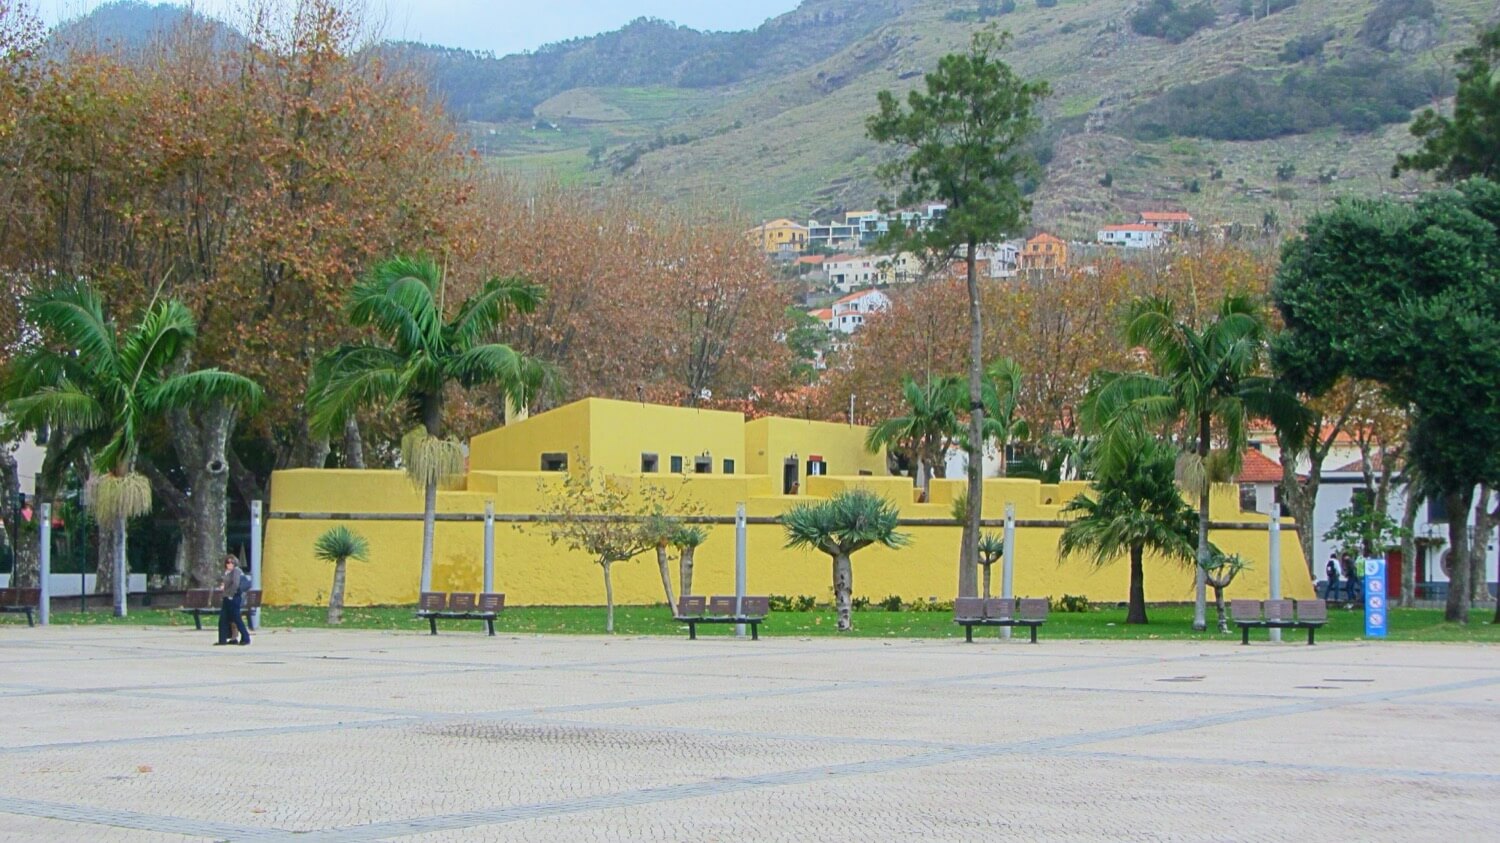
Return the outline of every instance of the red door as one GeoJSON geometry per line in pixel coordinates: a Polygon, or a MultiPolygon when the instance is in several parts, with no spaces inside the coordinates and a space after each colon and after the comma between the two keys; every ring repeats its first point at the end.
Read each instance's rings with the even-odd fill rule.
{"type": "Polygon", "coordinates": [[[1403,565],[1402,555],[1400,549],[1392,549],[1387,552],[1386,559],[1386,589],[1389,601],[1398,601],[1401,597],[1402,563],[1403,565]]]}

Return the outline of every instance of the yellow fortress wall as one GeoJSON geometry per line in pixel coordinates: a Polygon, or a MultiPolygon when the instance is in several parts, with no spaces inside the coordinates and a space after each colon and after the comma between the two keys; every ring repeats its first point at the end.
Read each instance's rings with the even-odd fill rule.
{"type": "MultiPolygon", "coordinates": [[[[899,551],[871,547],[854,556],[855,596],[952,599],[955,591],[959,527],[951,523],[950,502],[963,486],[962,480],[933,480],[932,503],[915,503],[910,480],[886,476],[884,455],[861,455],[865,428],[790,419],[759,419],[746,424],[739,414],[588,399],[473,439],[469,473],[458,488],[439,492],[438,513],[480,516],[489,500],[497,511],[495,581],[511,605],[602,605],[602,571],[583,554],[549,544],[544,524],[505,522],[543,512],[547,490],[561,475],[535,470],[541,453],[558,451],[598,458],[621,474],[693,497],[709,515],[731,520],[738,502],[747,504],[748,586],[752,593],[811,594],[825,600],[831,592],[830,560],[819,552],[787,550],[781,526],[756,520],[778,517],[791,506],[856,486],[874,489],[899,505],[902,518],[944,522],[902,527],[912,541],[899,551]],[[666,474],[668,455],[700,455],[706,449],[713,456],[713,474],[666,474]],[[783,496],[781,470],[794,451],[799,463],[800,495],[783,496]],[[659,474],[639,476],[640,452],[654,452],[663,457],[659,474]],[[806,477],[806,460],[815,453],[838,475],[806,477]],[[727,458],[755,473],[723,474],[721,460],[727,458]]],[[[341,522],[370,539],[371,559],[349,565],[346,599],[349,605],[410,604],[416,601],[421,549],[421,496],[400,471],[292,470],[274,474],[262,576],[267,604],[323,604],[331,584],[332,566],[313,559],[312,544],[325,530],[341,522]]],[[[1002,520],[1007,502],[1014,504],[1018,521],[1014,593],[1024,596],[1086,595],[1094,602],[1125,601],[1129,566],[1124,559],[1099,570],[1080,560],[1057,564],[1061,506],[1087,484],[1044,485],[1030,480],[991,479],[985,483],[984,518],[1002,520]]],[[[1236,488],[1216,486],[1212,499],[1213,541],[1226,551],[1239,553],[1253,562],[1229,592],[1257,597],[1267,594],[1268,550],[1264,516],[1239,512],[1236,488]]],[[[482,521],[438,521],[433,583],[440,590],[480,591],[482,571],[482,521]]],[[[703,594],[733,591],[734,527],[727,523],[708,526],[709,539],[697,552],[693,590],[703,594]]],[[[616,600],[624,605],[661,602],[664,597],[652,554],[614,566],[616,600]]],[[[1192,599],[1191,569],[1148,556],[1146,567],[1147,598],[1156,602],[1192,599]]],[[[1291,522],[1285,518],[1281,544],[1283,595],[1299,599],[1314,596],[1291,522]]]]}

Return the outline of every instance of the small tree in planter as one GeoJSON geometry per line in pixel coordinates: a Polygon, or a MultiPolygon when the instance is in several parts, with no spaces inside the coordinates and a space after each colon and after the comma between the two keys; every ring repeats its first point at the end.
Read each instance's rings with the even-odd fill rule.
{"type": "Polygon", "coordinates": [[[367,539],[341,525],[327,531],[316,540],[314,547],[315,557],[321,561],[331,562],[335,565],[332,586],[330,593],[327,620],[328,625],[340,625],[342,618],[346,579],[346,562],[350,559],[367,562],[369,549],[367,539]]]}
{"type": "Polygon", "coordinates": [[[1225,554],[1213,547],[1209,565],[1204,566],[1206,584],[1213,589],[1214,593],[1219,632],[1224,633],[1229,632],[1223,592],[1238,574],[1250,567],[1249,563],[1237,554],[1225,554]]]}
{"type": "Polygon", "coordinates": [[[982,591],[983,597],[987,599],[991,597],[991,579],[992,565],[1003,558],[1004,550],[1004,539],[1002,535],[991,532],[981,534],[978,547],[979,555],[979,563],[983,568],[982,591]]]}
{"type": "Polygon", "coordinates": [[[856,551],[876,543],[892,548],[904,547],[910,536],[896,531],[899,513],[895,505],[867,490],[853,490],[841,493],[828,500],[794,506],[781,517],[788,539],[787,548],[812,548],[828,554],[832,559],[833,587],[838,620],[837,627],[841,632],[851,629],[852,566],[850,557],[856,551]]]}
{"type": "Polygon", "coordinates": [[[671,542],[679,555],[680,592],[682,596],[692,595],[692,582],[695,550],[699,546],[705,542],[708,534],[704,528],[694,525],[681,525],[671,538],[671,542]]]}

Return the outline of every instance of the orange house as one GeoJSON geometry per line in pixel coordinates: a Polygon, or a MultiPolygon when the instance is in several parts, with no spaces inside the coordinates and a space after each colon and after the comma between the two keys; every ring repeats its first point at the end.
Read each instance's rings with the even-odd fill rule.
{"type": "Polygon", "coordinates": [[[1019,266],[1021,270],[1061,270],[1067,267],[1067,243],[1059,238],[1044,232],[1027,240],[1019,256],[1019,266]]]}

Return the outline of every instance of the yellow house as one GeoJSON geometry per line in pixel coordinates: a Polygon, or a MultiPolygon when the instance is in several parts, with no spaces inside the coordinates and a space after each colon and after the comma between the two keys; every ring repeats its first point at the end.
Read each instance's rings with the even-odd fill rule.
{"type": "Polygon", "coordinates": [[[1068,261],[1067,244],[1060,238],[1044,232],[1037,235],[1026,242],[1019,256],[1019,265],[1021,270],[1057,270],[1066,269],[1068,261]]]}
{"type": "Polygon", "coordinates": [[[799,253],[805,250],[809,231],[806,227],[784,218],[779,218],[766,222],[745,232],[745,236],[762,251],[768,254],[787,252],[799,253]]]}
{"type": "MultiPolygon", "coordinates": [[[[543,515],[562,475],[586,462],[630,484],[652,484],[693,500],[708,519],[708,541],[698,550],[694,590],[705,595],[733,590],[735,509],[746,506],[749,587],[753,593],[807,594],[826,599],[830,588],[828,559],[815,552],[789,550],[778,518],[791,506],[858,487],[872,489],[897,505],[910,544],[899,550],[868,548],[855,559],[855,595],[878,599],[894,593],[908,599],[953,598],[960,528],[951,519],[952,502],[965,486],[962,480],[933,480],[931,502],[918,502],[910,478],[889,476],[885,454],[865,451],[865,427],[777,417],[748,420],[738,413],[588,398],[475,437],[470,444],[468,472],[439,493],[433,583],[440,590],[480,591],[483,565],[483,514],[488,503],[496,514],[495,584],[511,605],[597,605],[603,598],[598,567],[585,555],[550,543],[543,515]]],[[[333,570],[313,557],[314,540],[333,525],[344,524],[368,538],[372,557],[349,568],[346,598],[349,605],[411,604],[416,600],[420,566],[422,495],[399,470],[296,470],[274,473],[263,566],[265,601],[273,605],[325,603],[333,570]]],[[[1128,562],[1097,568],[1081,560],[1059,565],[1056,550],[1064,504],[1086,487],[1084,483],[1043,484],[1034,480],[994,479],[985,481],[983,517],[997,530],[1009,504],[1018,518],[1015,589],[1022,596],[1086,595],[1096,602],[1124,601],[1128,591],[1128,562]]],[[[1265,596],[1268,547],[1266,517],[1240,511],[1237,487],[1225,484],[1212,492],[1213,541],[1227,552],[1239,552],[1253,563],[1230,590],[1237,595],[1265,596]]],[[[656,565],[639,561],[614,566],[616,600],[625,604],[649,604],[664,599],[656,565]]],[[[1161,602],[1192,599],[1192,573],[1178,563],[1147,557],[1148,598],[1161,602]]],[[[1293,598],[1314,596],[1294,530],[1282,531],[1283,593],[1293,598]]]]}

